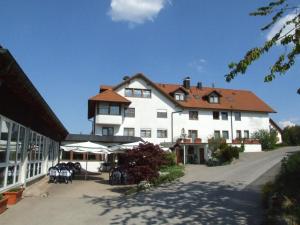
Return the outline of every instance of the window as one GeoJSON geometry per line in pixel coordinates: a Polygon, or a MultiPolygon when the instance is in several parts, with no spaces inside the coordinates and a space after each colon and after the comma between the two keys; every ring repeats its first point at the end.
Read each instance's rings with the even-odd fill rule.
{"type": "Polygon", "coordinates": [[[120,106],[118,105],[110,105],[109,112],[110,110],[109,114],[112,115],[120,115],[120,106]]]}
{"type": "Polygon", "coordinates": [[[124,115],[126,117],[135,117],[135,108],[125,108],[124,115]]]}
{"type": "Polygon", "coordinates": [[[124,136],[135,136],[135,129],[133,128],[124,128],[124,136]]]}
{"type": "Polygon", "coordinates": [[[132,97],[133,95],[133,89],[126,88],[125,91],[125,96],[128,97],[132,97]]]}
{"type": "Polygon", "coordinates": [[[198,111],[189,111],[189,119],[192,120],[198,120],[198,111]]]}
{"type": "Polygon", "coordinates": [[[103,115],[120,115],[120,105],[112,104],[99,104],[98,113],[98,114],[103,115]]]}
{"type": "Polygon", "coordinates": [[[142,90],[143,97],[146,98],[151,98],[151,90],[142,90]]]}
{"type": "Polygon", "coordinates": [[[209,98],[209,103],[214,103],[215,104],[219,103],[219,97],[216,95],[210,95],[209,98]]]}
{"type": "Polygon", "coordinates": [[[176,93],[174,94],[175,100],[181,101],[184,101],[184,94],[182,93],[176,93]]]}
{"type": "Polygon", "coordinates": [[[99,114],[104,115],[108,115],[109,113],[109,105],[107,104],[100,104],[99,107],[99,114]]]}
{"type": "Polygon", "coordinates": [[[219,120],[220,114],[218,111],[213,111],[213,119],[215,120],[219,120]]]}
{"type": "Polygon", "coordinates": [[[114,128],[112,127],[103,127],[102,130],[102,136],[113,136],[114,134],[114,128]]]}
{"type": "Polygon", "coordinates": [[[250,138],[249,131],[250,130],[244,130],[244,137],[245,139],[249,139],[250,138]]]}
{"type": "Polygon", "coordinates": [[[229,132],[227,131],[222,131],[222,137],[225,139],[229,139],[229,132]]]}
{"type": "Polygon", "coordinates": [[[158,110],[157,113],[157,118],[167,118],[167,110],[158,110]]]}
{"type": "Polygon", "coordinates": [[[188,138],[192,138],[193,139],[198,138],[198,131],[196,130],[188,130],[188,138]]]}
{"type": "Polygon", "coordinates": [[[142,97],[142,90],[140,89],[134,89],[134,97],[142,97]]]}
{"type": "Polygon", "coordinates": [[[241,139],[242,137],[241,130],[236,130],[236,139],[241,139]]]}
{"type": "Polygon", "coordinates": [[[18,139],[19,125],[15,123],[12,123],[12,128],[10,141],[9,152],[9,162],[11,163],[15,163],[17,154],[17,143],[18,139]]]}
{"type": "Polygon", "coordinates": [[[167,129],[158,129],[157,132],[157,138],[167,138],[167,129]]]}
{"type": "Polygon", "coordinates": [[[221,138],[220,131],[215,130],[214,133],[214,138],[218,139],[221,138]]]}
{"type": "Polygon", "coordinates": [[[1,140],[0,149],[0,163],[4,163],[6,162],[6,158],[8,143],[9,133],[10,127],[10,123],[7,121],[3,120],[2,119],[0,129],[1,127],[0,134],[0,142],[1,140]]]}
{"type": "Polygon", "coordinates": [[[140,132],[140,136],[143,138],[151,138],[151,129],[141,129],[140,132]]]}
{"type": "Polygon", "coordinates": [[[222,120],[228,120],[228,112],[221,112],[221,116],[222,120]]]}
{"type": "Polygon", "coordinates": [[[62,159],[65,160],[70,161],[71,159],[71,152],[69,151],[62,151],[62,159]]]}
{"type": "Polygon", "coordinates": [[[235,121],[241,121],[241,112],[234,112],[235,121]]]}
{"type": "Polygon", "coordinates": [[[125,91],[125,96],[128,97],[132,97],[147,98],[151,98],[151,90],[147,89],[138,89],[130,88],[126,88],[125,91]]]}
{"type": "Polygon", "coordinates": [[[74,161],[83,160],[83,153],[81,153],[73,152],[73,159],[74,161]]]}

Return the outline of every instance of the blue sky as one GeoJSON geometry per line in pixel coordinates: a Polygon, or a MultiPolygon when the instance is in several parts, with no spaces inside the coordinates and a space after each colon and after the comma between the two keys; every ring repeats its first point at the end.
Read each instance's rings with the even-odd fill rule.
{"type": "Polygon", "coordinates": [[[1,0],[0,5],[0,44],[10,50],[28,76],[69,131],[73,133],[90,133],[92,124],[87,119],[87,99],[98,92],[100,84],[118,84],[124,75],[132,75],[138,72],[142,72],[155,82],[178,83],[187,75],[191,77],[193,85],[202,80],[204,86],[210,86],[214,82],[216,87],[247,89],[254,92],[279,113],[270,115],[277,121],[283,123],[300,123],[300,96],[295,93],[300,86],[299,58],[295,67],[284,76],[277,78],[273,83],[263,83],[263,77],[268,72],[269,64],[275,60],[276,53],[282,50],[278,47],[251,67],[245,75],[238,77],[230,83],[225,83],[224,76],[228,71],[228,63],[240,59],[249,48],[262,44],[269,33],[258,30],[269,20],[265,18],[250,17],[248,14],[267,0],[237,0],[223,1],[201,0],[154,0],[141,5],[145,0],[128,0],[91,0],[87,1],[71,0],[28,0],[24,1],[10,0],[1,0]]]}

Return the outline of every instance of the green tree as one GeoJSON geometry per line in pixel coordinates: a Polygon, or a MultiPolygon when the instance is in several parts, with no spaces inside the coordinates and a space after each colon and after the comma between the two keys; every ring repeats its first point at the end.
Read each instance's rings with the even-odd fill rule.
{"type": "MultiPolygon", "coordinates": [[[[300,53],[300,19],[299,6],[293,6],[288,3],[287,0],[276,0],[272,1],[267,5],[259,8],[255,11],[249,14],[252,16],[272,16],[271,22],[261,28],[262,32],[268,30],[274,25],[282,18],[288,15],[290,15],[289,19],[282,25],[280,30],[274,35],[272,39],[266,41],[262,46],[253,48],[248,51],[242,59],[238,62],[233,62],[229,64],[229,73],[225,75],[226,81],[229,82],[233,79],[239,74],[245,74],[248,68],[253,62],[257,60],[263,55],[269,52],[271,48],[277,45],[287,46],[286,50],[278,56],[278,58],[270,68],[269,72],[264,78],[264,82],[269,82],[275,79],[276,75],[282,75],[286,73],[295,63],[295,59],[300,53]]],[[[300,94],[300,87],[297,92],[300,94]]]]}
{"type": "Polygon", "coordinates": [[[256,132],[251,136],[255,139],[258,139],[261,145],[263,150],[270,150],[274,149],[276,144],[278,140],[277,136],[277,132],[275,130],[271,130],[270,132],[267,130],[260,130],[256,132]]]}
{"type": "Polygon", "coordinates": [[[300,145],[300,126],[287,126],[289,127],[285,127],[283,131],[283,142],[288,145],[300,145]]]}

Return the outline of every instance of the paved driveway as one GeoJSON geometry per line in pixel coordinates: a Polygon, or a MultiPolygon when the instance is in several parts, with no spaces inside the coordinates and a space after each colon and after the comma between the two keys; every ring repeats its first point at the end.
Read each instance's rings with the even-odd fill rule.
{"type": "Polygon", "coordinates": [[[30,225],[73,224],[145,224],[259,224],[261,219],[260,197],[258,191],[258,185],[266,180],[262,175],[280,161],[286,152],[300,149],[289,147],[271,152],[253,153],[243,153],[240,159],[231,165],[211,168],[205,166],[193,165],[186,166],[186,175],[178,182],[161,187],[154,190],[129,196],[109,195],[100,195],[93,191],[87,190],[79,195],[61,194],[60,187],[52,190],[48,198],[32,197],[25,198],[19,203],[0,216],[0,225],[20,225],[26,224],[30,225]]]}

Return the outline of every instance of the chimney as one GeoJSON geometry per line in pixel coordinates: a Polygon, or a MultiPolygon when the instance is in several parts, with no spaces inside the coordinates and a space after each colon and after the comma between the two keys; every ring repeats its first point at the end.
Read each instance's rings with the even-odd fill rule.
{"type": "Polygon", "coordinates": [[[185,79],[184,77],[183,83],[183,87],[187,89],[190,89],[190,77],[186,77],[185,79]]]}
{"type": "Polygon", "coordinates": [[[129,79],[130,77],[126,75],[126,76],[123,77],[123,81],[125,81],[129,79]]]}
{"type": "Polygon", "coordinates": [[[197,84],[197,88],[201,90],[202,88],[202,82],[198,82],[197,84]]]}

